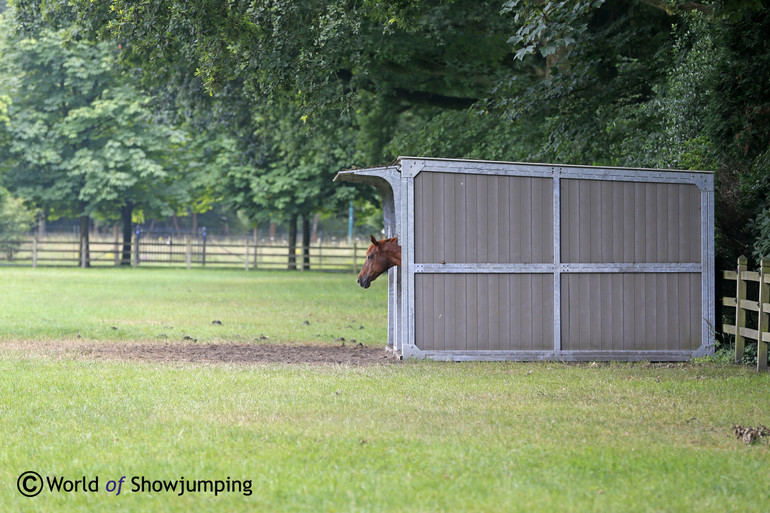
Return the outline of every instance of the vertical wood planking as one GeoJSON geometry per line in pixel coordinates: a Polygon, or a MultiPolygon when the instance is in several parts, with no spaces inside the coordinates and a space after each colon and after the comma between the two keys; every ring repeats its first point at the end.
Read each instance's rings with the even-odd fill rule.
{"type": "Polygon", "coordinates": [[[511,299],[511,284],[514,280],[498,280],[499,285],[498,294],[498,316],[499,326],[498,331],[499,335],[497,340],[496,349],[505,349],[512,332],[511,320],[513,311],[513,305],[511,299]]]}
{"type": "Polygon", "coordinates": [[[601,242],[598,249],[597,259],[603,259],[605,255],[615,255],[613,245],[613,228],[616,224],[613,216],[614,212],[613,208],[616,196],[614,184],[605,181],[600,183],[600,190],[599,207],[601,207],[599,236],[601,242]]]}
{"type": "Polygon", "coordinates": [[[551,350],[553,337],[553,309],[550,302],[553,284],[552,275],[542,274],[417,274],[416,279],[416,345],[423,350],[551,350]]]}
{"type": "Polygon", "coordinates": [[[452,340],[448,337],[452,334],[445,332],[446,322],[447,308],[445,288],[446,275],[433,275],[431,281],[433,285],[433,296],[432,300],[433,306],[432,349],[439,349],[444,345],[446,340],[452,340]]]}
{"type": "Polygon", "coordinates": [[[474,203],[474,207],[476,210],[476,216],[477,222],[474,228],[475,242],[478,249],[477,262],[484,263],[489,263],[489,223],[487,207],[490,200],[488,195],[489,181],[490,177],[484,176],[477,176],[476,185],[476,197],[474,203]]]}
{"type": "Polygon", "coordinates": [[[570,213],[576,211],[575,206],[570,204],[573,201],[577,201],[576,195],[572,191],[575,180],[560,179],[560,204],[561,208],[559,213],[560,217],[560,250],[562,262],[566,255],[570,255],[574,254],[572,249],[574,232],[570,223],[570,213]]]}
{"type": "Polygon", "coordinates": [[[600,261],[602,256],[601,235],[603,217],[601,209],[602,205],[601,196],[601,182],[598,187],[592,186],[591,182],[584,181],[588,202],[589,213],[588,232],[590,236],[585,252],[587,259],[583,261],[591,262],[600,261]]]}
{"type": "Polygon", "coordinates": [[[502,263],[511,262],[511,238],[514,224],[511,220],[509,212],[510,204],[508,190],[510,180],[500,179],[496,189],[499,191],[498,201],[496,206],[497,210],[496,217],[500,223],[498,230],[498,251],[496,257],[496,263],[502,263]]]}
{"type": "Polygon", "coordinates": [[[500,324],[500,309],[501,299],[500,281],[497,276],[486,275],[487,287],[487,292],[486,297],[488,312],[487,327],[488,325],[487,342],[484,349],[497,350],[502,349],[500,340],[503,335],[500,324]]]}
{"type": "MultiPolygon", "coordinates": [[[[700,246],[702,237],[702,233],[701,230],[706,228],[699,225],[695,226],[688,225],[684,228],[685,232],[690,237],[682,237],[686,240],[687,248],[694,246],[700,246]]],[[[692,194],[686,194],[687,212],[697,212],[701,216],[701,200],[700,195],[692,194]]],[[[692,261],[702,262],[700,252],[696,253],[698,254],[692,256],[692,261]]]]}
{"type": "Polygon", "coordinates": [[[562,317],[568,320],[562,330],[564,350],[694,350],[700,346],[701,337],[700,301],[701,297],[700,278],[699,273],[576,273],[562,275],[562,317]]]}
{"type": "MultiPolygon", "coordinates": [[[[691,263],[700,261],[700,191],[696,185],[683,184],[561,178],[561,210],[554,213],[552,181],[542,178],[455,173],[423,172],[415,180],[416,261],[430,263],[553,263],[553,215],[560,215],[561,263],[691,263]]],[[[693,276],[686,273],[570,273],[568,268],[560,278],[562,348],[566,350],[685,350],[700,347],[700,306],[689,303],[702,295],[693,276]]],[[[552,311],[555,297],[552,275],[446,274],[431,281],[434,319],[420,329],[421,336],[436,349],[535,349],[544,332],[555,327],[546,323],[542,305],[549,304],[552,311]],[[552,287],[546,291],[543,280],[547,275],[552,287]]],[[[420,288],[428,289],[427,282],[420,280],[420,288]]]]}
{"type": "Polygon", "coordinates": [[[459,286],[463,286],[462,280],[466,291],[466,305],[460,306],[465,310],[466,316],[466,333],[465,342],[461,349],[471,349],[476,347],[476,339],[478,332],[479,315],[478,314],[478,279],[479,275],[469,275],[460,275],[460,281],[459,286]]]}
{"type": "Polygon", "coordinates": [[[550,179],[528,177],[483,175],[454,173],[421,172],[415,179],[415,258],[417,263],[438,263],[442,261],[449,263],[549,263],[553,257],[552,237],[553,231],[553,203],[550,179]]]}
{"type": "Polygon", "coordinates": [[[623,220],[623,235],[622,239],[624,248],[622,262],[632,262],[636,260],[636,236],[635,232],[636,220],[636,206],[633,183],[623,183],[621,186],[623,190],[625,212],[621,217],[623,220]]]}
{"type": "Polygon", "coordinates": [[[479,248],[476,239],[476,233],[479,224],[478,220],[476,200],[477,196],[477,185],[480,178],[478,175],[465,175],[466,189],[466,196],[465,209],[466,217],[465,221],[466,225],[466,238],[464,241],[456,240],[455,244],[465,244],[467,252],[467,258],[469,262],[479,262],[479,248]]]}
{"type": "Polygon", "coordinates": [[[528,263],[533,262],[533,243],[534,235],[532,232],[532,196],[528,194],[529,190],[526,183],[522,183],[522,187],[518,194],[518,201],[520,206],[519,213],[519,222],[522,228],[522,262],[528,263]]]}
{"type": "Polygon", "coordinates": [[[700,192],[696,185],[596,180],[563,179],[563,191],[561,220],[562,226],[561,237],[563,262],[588,263],[691,263],[700,261],[700,192]]]}
{"type": "Polygon", "coordinates": [[[488,200],[484,201],[484,206],[486,210],[487,227],[486,231],[489,235],[486,245],[487,249],[487,262],[492,263],[500,263],[499,256],[500,241],[506,236],[501,233],[503,229],[507,227],[508,220],[498,217],[499,210],[498,206],[501,200],[499,193],[499,189],[501,177],[497,176],[489,176],[486,182],[488,187],[487,196],[488,200]]]}
{"type": "Polygon", "coordinates": [[[679,206],[679,202],[681,188],[677,187],[671,191],[666,197],[667,201],[667,216],[664,222],[671,225],[670,229],[666,230],[664,234],[666,238],[665,244],[666,252],[663,256],[665,262],[674,262],[678,263],[683,262],[683,257],[688,253],[682,250],[676,236],[680,233],[680,224],[681,218],[679,206]]]}
{"type": "MultiPolygon", "coordinates": [[[[432,327],[434,314],[433,307],[428,301],[415,301],[415,334],[418,345],[427,349],[433,347],[432,327]]],[[[427,280],[426,276],[420,275],[415,276],[416,289],[421,291],[427,297],[433,297],[433,284],[431,280],[427,280]]]]}

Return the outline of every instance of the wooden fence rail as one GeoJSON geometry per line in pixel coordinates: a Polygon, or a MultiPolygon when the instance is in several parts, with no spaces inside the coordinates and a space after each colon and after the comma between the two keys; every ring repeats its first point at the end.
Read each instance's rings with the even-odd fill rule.
{"type": "MultiPolygon", "coordinates": [[[[349,246],[323,245],[298,246],[291,259],[288,245],[255,243],[251,240],[238,241],[195,238],[183,238],[179,239],[148,237],[133,238],[131,246],[130,265],[135,266],[217,267],[221,268],[238,267],[246,270],[263,269],[288,269],[293,264],[297,270],[344,271],[358,271],[365,261],[365,249],[355,244],[349,246]],[[309,263],[304,265],[305,257],[309,263]]],[[[0,266],[87,266],[117,266],[121,264],[122,245],[114,241],[91,240],[85,252],[77,240],[62,240],[39,238],[14,241],[3,241],[0,250],[0,266]]]]}
{"type": "Polygon", "coordinates": [[[757,370],[768,370],[768,344],[770,340],[770,331],[768,327],[768,320],[770,316],[770,259],[762,259],[759,272],[748,271],[746,256],[741,256],[738,260],[737,271],[723,271],[723,279],[736,281],[736,297],[722,297],[722,304],[727,307],[735,307],[735,325],[723,324],[722,329],[724,333],[735,335],[735,362],[740,363],[743,357],[746,337],[757,341],[757,370]],[[750,282],[758,284],[757,300],[748,298],[747,285],[750,282]],[[747,311],[757,312],[756,329],[747,326],[747,311]]]}

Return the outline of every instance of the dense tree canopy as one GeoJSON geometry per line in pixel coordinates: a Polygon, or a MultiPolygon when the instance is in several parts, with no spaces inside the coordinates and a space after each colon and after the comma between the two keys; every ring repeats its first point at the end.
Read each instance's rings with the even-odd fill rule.
{"type": "Polygon", "coordinates": [[[226,2],[112,0],[108,2],[18,0],[15,21],[25,31],[43,24],[56,28],[77,21],[73,34],[82,39],[112,40],[121,65],[152,94],[154,108],[173,121],[194,129],[214,128],[218,136],[196,146],[213,159],[204,166],[220,194],[255,221],[266,216],[296,221],[322,209],[335,209],[363,191],[330,185],[331,176],[341,167],[382,164],[400,154],[593,164],[711,169],[717,172],[718,250],[724,266],[740,252],[753,251],[756,258],[770,251],[770,156],[770,47],[770,5],[764,0],[623,0],[609,3],[602,0],[507,0],[468,2],[453,0],[401,0],[393,2],[334,0],[234,0],[226,2]]]}
{"type": "Polygon", "coordinates": [[[3,20],[3,32],[9,35],[0,44],[4,57],[1,83],[8,94],[7,120],[4,127],[7,157],[1,165],[5,168],[1,178],[12,191],[49,218],[80,217],[83,221],[82,237],[87,236],[88,219],[94,216],[104,219],[123,219],[129,234],[133,212],[157,213],[173,211],[174,206],[189,202],[188,188],[177,165],[175,152],[187,141],[184,133],[150,119],[149,98],[137,92],[113,65],[116,44],[75,38],[64,28],[41,27],[33,32],[15,35],[9,20],[3,20]]]}

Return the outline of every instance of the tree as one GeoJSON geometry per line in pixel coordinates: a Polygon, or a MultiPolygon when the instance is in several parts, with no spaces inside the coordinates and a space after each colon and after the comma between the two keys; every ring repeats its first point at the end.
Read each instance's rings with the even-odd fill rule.
{"type": "MultiPolygon", "coordinates": [[[[3,19],[3,83],[11,93],[7,125],[9,162],[3,176],[4,183],[16,194],[54,219],[62,216],[81,217],[81,248],[87,248],[90,217],[97,216],[109,219],[122,218],[124,229],[123,264],[128,263],[132,215],[137,211],[148,213],[170,213],[175,205],[189,200],[184,181],[179,179],[173,151],[185,144],[185,135],[169,126],[154,122],[150,117],[149,98],[139,93],[129,85],[129,78],[113,66],[119,46],[109,41],[97,43],[82,39],[67,28],[53,28],[41,25],[28,35],[16,31],[9,19],[3,19]]],[[[89,256],[85,253],[80,259],[88,265],[89,256]]]]}
{"type": "Polygon", "coordinates": [[[257,144],[260,154],[235,167],[225,176],[229,197],[235,197],[254,217],[268,215],[289,220],[291,234],[299,218],[306,222],[316,211],[333,208],[357,189],[331,186],[331,178],[342,166],[379,164],[394,157],[388,145],[401,119],[410,116],[426,123],[441,111],[466,109],[488,93],[501,69],[516,65],[505,42],[511,19],[499,16],[499,6],[494,2],[402,2],[386,8],[375,2],[356,4],[345,1],[306,1],[269,4],[258,2],[196,5],[188,10],[183,2],[166,1],[149,8],[116,1],[109,5],[76,1],[81,19],[102,35],[109,24],[109,36],[124,42],[123,63],[140,69],[149,88],[172,79],[184,95],[199,93],[190,87],[192,70],[210,92],[248,106],[252,118],[228,123],[246,155],[257,144]],[[371,116],[360,98],[370,98],[381,116],[371,116]],[[179,62],[191,62],[186,71],[179,62]]]}
{"type": "MultiPolygon", "coordinates": [[[[259,145],[259,152],[244,151],[243,155],[254,154],[253,159],[244,158],[239,165],[232,166],[222,173],[223,193],[237,209],[247,212],[251,220],[280,219],[288,223],[289,241],[289,269],[296,269],[296,254],[298,223],[303,222],[303,248],[309,246],[310,220],[317,211],[337,209],[355,196],[355,188],[341,187],[331,181],[337,170],[352,166],[355,135],[352,124],[343,118],[330,118],[326,124],[316,123],[312,128],[304,125],[292,105],[288,104],[282,108],[275,106],[263,109],[252,129],[252,142],[259,145]]],[[[309,258],[306,254],[302,266],[309,269],[309,258]]]]}
{"type": "Polygon", "coordinates": [[[13,257],[13,253],[17,250],[22,239],[29,231],[34,221],[34,213],[26,208],[22,200],[14,197],[4,188],[0,187],[0,251],[6,254],[6,259],[10,261],[13,257]]]}
{"type": "MultiPolygon", "coordinates": [[[[43,11],[53,18],[76,16],[94,33],[110,34],[126,44],[123,62],[141,70],[149,85],[169,80],[189,85],[191,73],[180,70],[179,61],[188,62],[203,85],[215,95],[234,84],[254,118],[244,125],[256,128],[239,142],[259,133],[260,163],[238,171],[251,192],[279,189],[294,157],[283,150],[268,133],[273,123],[323,125],[335,113],[354,126],[352,161],[359,165],[379,164],[408,148],[447,156],[554,161],[576,164],[698,166],[717,170],[720,254],[728,255],[753,245],[758,256],[766,250],[756,245],[768,236],[768,177],[767,21],[770,8],[765,1],[630,0],[611,2],[599,0],[450,2],[435,0],[403,0],[391,2],[333,0],[329,1],[199,3],[186,0],[163,0],[139,5],[128,0],[97,2],[74,0],[75,10],[62,9],[61,3],[44,3],[43,11]],[[731,225],[728,220],[755,220],[748,231],[731,225]],[[730,211],[730,202],[742,205],[730,211]]],[[[325,138],[323,129],[309,136],[325,138]]]]}

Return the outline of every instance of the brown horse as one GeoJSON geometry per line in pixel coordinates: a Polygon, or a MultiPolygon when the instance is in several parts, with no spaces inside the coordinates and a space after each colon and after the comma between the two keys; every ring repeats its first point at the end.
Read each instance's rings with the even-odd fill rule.
{"type": "Polygon", "coordinates": [[[372,243],[367,251],[367,258],[358,276],[357,283],[365,289],[369,288],[370,284],[381,274],[392,267],[401,265],[401,247],[399,246],[397,237],[377,241],[372,234],[371,239],[372,243]]]}

